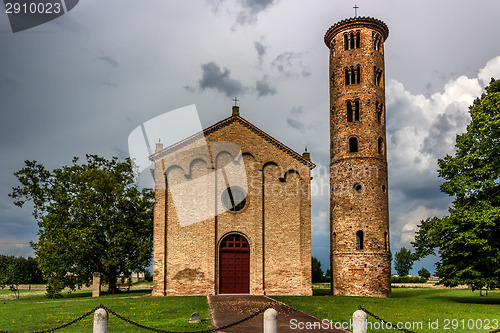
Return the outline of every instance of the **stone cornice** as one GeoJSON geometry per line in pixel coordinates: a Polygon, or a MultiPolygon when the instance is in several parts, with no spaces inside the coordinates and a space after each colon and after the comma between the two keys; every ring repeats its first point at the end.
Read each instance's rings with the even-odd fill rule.
{"type": "Polygon", "coordinates": [[[382,35],[384,41],[386,40],[389,34],[389,30],[386,24],[381,20],[369,17],[357,17],[355,18],[351,18],[345,19],[335,24],[329,28],[324,37],[324,41],[326,45],[330,48],[330,43],[334,36],[340,32],[346,30],[360,28],[362,27],[369,28],[376,30],[382,35]]]}

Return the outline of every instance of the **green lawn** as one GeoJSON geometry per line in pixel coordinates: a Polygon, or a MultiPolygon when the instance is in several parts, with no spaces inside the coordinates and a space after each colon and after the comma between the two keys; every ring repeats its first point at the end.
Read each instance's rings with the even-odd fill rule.
{"type": "MultiPolygon", "coordinates": [[[[321,318],[326,318],[335,322],[348,322],[359,304],[381,317],[394,323],[401,322],[411,325],[421,323],[421,327],[410,327],[417,332],[488,332],[496,328],[492,325],[491,329],[476,329],[476,324],[485,324],[487,319],[496,319],[500,329],[500,291],[491,291],[487,297],[480,297],[478,291],[423,288],[393,288],[391,299],[329,296],[329,286],[325,284],[314,284],[314,297],[296,297],[282,296],[273,298],[321,318]],[[437,320],[438,329],[429,329],[429,321],[435,325],[437,320]],[[471,324],[474,320],[474,327],[468,328],[471,324]]],[[[120,314],[141,324],[172,331],[195,331],[211,328],[206,297],[143,297],[150,293],[149,284],[145,284],[140,288],[114,295],[105,294],[99,298],[91,298],[91,290],[81,290],[69,294],[65,291],[63,299],[51,300],[45,297],[42,290],[22,290],[20,300],[10,297],[11,292],[7,290],[0,290],[0,330],[19,332],[26,332],[51,328],[66,323],[87,312],[101,303],[120,314]],[[188,319],[194,311],[199,312],[204,320],[201,324],[189,324],[188,319]]],[[[109,332],[137,332],[141,330],[110,315],[109,332]]],[[[92,315],[72,326],[59,330],[63,332],[92,332],[92,315]]],[[[374,329],[369,332],[395,332],[395,330],[374,329]]]]}
{"type": "MultiPolygon", "coordinates": [[[[19,332],[25,332],[48,329],[67,323],[84,314],[101,303],[119,314],[141,324],[165,330],[182,331],[192,331],[208,329],[212,327],[210,322],[208,306],[206,297],[142,297],[151,291],[145,289],[126,292],[115,295],[105,295],[99,298],[91,298],[91,290],[82,290],[70,294],[64,293],[64,299],[51,300],[47,298],[37,290],[28,291],[22,289],[20,299],[6,298],[10,292],[0,290],[0,330],[19,332]],[[195,311],[200,313],[202,320],[201,324],[189,324],[188,321],[191,315],[195,311]]],[[[133,332],[144,331],[110,315],[109,324],[110,332],[133,332]]],[[[92,315],[85,319],[71,326],[62,329],[57,332],[92,332],[92,315]]]]}
{"type": "MultiPolygon", "coordinates": [[[[487,297],[479,297],[479,291],[473,292],[469,290],[418,288],[392,288],[392,298],[385,299],[377,298],[351,297],[333,296],[329,295],[329,286],[325,284],[314,285],[314,294],[319,296],[307,297],[298,297],[282,296],[273,298],[284,303],[321,318],[326,318],[334,322],[348,322],[359,304],[376,315],[395,324],[400,322],[407,325],[409,329],[418,332],[487,332],[500,328],[500,291],[490,291],[487,297]],[[484,327],[490,320],[490,329],[477,329],[478,325],[484,327]]],[[[368,332],[395,332],[395,330],[387,330],[375,326],[368,332]]],[[[375,320],[370,319],[374,324],[375,320]]]]}

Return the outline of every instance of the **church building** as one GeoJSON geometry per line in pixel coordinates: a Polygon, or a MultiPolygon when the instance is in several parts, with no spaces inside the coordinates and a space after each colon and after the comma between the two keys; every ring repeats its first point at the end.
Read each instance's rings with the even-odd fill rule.
{"type": "Polygon", "coordinates": [[[309,152],[299,154],[255,126],[239,115],[239,106],[234,106],[231,116],[176,144],[164,148],[161,144],[157,144],[156,151],[150,158],[154,161],[155,197],[154,229],[153,296],[236,294],[269,295],[312,295],[311,282],[311,196],[310,191],[311,171],[315,166],[310,160],[309,152]]]}

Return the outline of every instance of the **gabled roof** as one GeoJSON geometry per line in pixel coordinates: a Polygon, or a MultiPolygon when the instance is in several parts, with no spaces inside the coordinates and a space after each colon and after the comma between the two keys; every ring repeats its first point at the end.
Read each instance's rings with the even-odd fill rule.
{"type": "Polygon", "coordinates": [[[310,168],[314,168],[315,164],[301,155],[258,128],[240,116],[238,115],[233,115],[220,121],[204,130],[159,151],[150,156],[150,160],[155,160],[161,158],[167,154],[172,152],[185,146],[196,140],[208,135],[234,123],[239,123],[241,124],[253,132],[279,149],[310,168]]]}

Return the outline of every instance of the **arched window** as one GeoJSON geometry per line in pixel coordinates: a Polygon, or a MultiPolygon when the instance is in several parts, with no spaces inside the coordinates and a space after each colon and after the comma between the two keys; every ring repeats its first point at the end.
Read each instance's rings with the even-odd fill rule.
{"type": "Polygon", "coordinates": [[[383,154],[383,139],[384,138],[380,137],[378,139],[378,154],[383,154]]]}
{"type": "Polygon", "coordinates": [[[344,50],[349,50],[357,48],[360,48],[360,31],[346,33],[344,33],[344,50]]]}
{"type": "Polygon", "coordinates": [[[349,68],[345,68],[345,84],[348,85],[355,84],[359,84],[361,80],[361,70],[360,65],[357,65],[356,68],[353,66],[349,68]]]}
{"type": "Polygon", "coordinates": [[[351,137],[349,140],[349,151],[350,153],[354,152],[358,152],[358,139],[355,137],[351,137]]]}
{"type": "Polygon", "coordinates": [[[380,50],[381,42],[381,36],[377,33],[373,32],[372,35],[372,45],[374,50],[380,50]]]}
{"type": "Polygon", "coordinates": [[[385,232],[384,237],[384,241],[385,249],[387,252],[388,248],[388,232],[385,232]]]}
{"type": "Polygon", "coordinates": [[[351,101],[347,101],[347,121],[349,122],[353,122],[353,112],[352,105],[351,101]]]}
{"type": "Polygon", "coordinates": [[[347,101],[347,121],[350,122],[355,122],[359,121],[360,105],[359,100],[356,100],[353,104],[351,101],[347,101]]]}
{"type": "Polygon", "coordinates": [[[335,232],[334,232],[332,236],[332,250],[335,251],[336,249],[336,240],[337,236],[335,232]]]}
{"type": "Polygon", "coordinates": [[[376,102],[376,119],[377,123],[381,124],[382,122],[382,113],[383,107],[382,103],[376,102]]]}
{"type": "Polygon", "coordinates": [[[382,78],[382,70],[381,70],[374,66],[374,84],[376,85],[380,85],[382,78]]]}
{"type": "Polygon", "coordinates": [[[364,246],[364,239],[363,230],[362,232],[361,230],[356,233],[356,250],[362,250],[364,246]]]}

